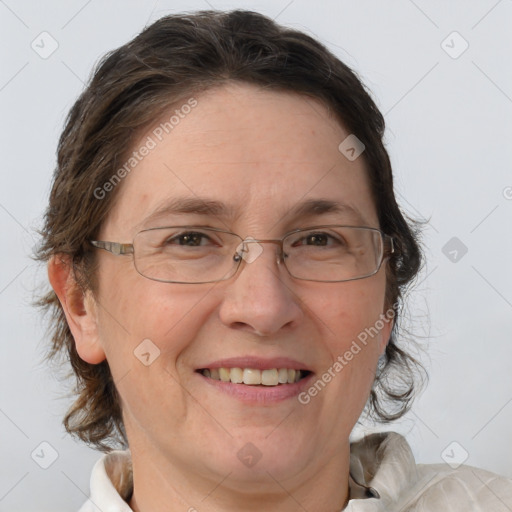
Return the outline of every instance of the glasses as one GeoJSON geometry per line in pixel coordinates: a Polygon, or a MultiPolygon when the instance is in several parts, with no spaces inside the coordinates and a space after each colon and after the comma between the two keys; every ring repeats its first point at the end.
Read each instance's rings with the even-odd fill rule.
{"type": "Polygon", "coordinates": [[[289,274],[299,280],[326,282],[341,282],[367,278],[377,273],[385,259],[394,253],[393,239],[376,228],[335,225],[326,225],[290,231],[280,239],[257,240],[252,238],[243,239],[238,235],[221,229],[196,226],[178,226],[151,228],[138,232],[131,244],[103,241],[89,241],[93,246],[117,255],[133,254],[134,265],[139,274],[152,280],[169,283],[199,284],[216,282],[229,279],[235,275],[243,260],[250,264],[263,252],[262,243],[273,243],[279,246],[278,263],[283,263],[289,274]]]}

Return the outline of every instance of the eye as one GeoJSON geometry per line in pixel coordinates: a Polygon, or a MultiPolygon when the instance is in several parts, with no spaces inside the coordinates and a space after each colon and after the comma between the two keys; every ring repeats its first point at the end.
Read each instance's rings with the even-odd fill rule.
{"type": "Polygon", "coordinates": [[[343,245],[344,241],[337,238],[327,233],[323,232],[316,232],[314,233],[309,233],[305,236],[299,239],[292,244],[293,247],[300,245],[306,245],[311,246],[322,247],[332,245],[332,242],[343,245]]]}
{"type": "Polygon", "coordinates": [[[201,243],[203,240],[207,242],[212,240],[209,236],[204,233],[196,231],[191,231],[189,232],[184,232],[173,236],[166,239],[164,243],[166,245],[174,245],[194,247],[205,245],[201,243]]]}
{"type": "Polygon", "coordinates": [[[324,233],[314,233],[316,234],[311,234],[304,238],[307,241],[308,245],[322,245],[322,246],[327,244],[329,236],[324,233]]]}

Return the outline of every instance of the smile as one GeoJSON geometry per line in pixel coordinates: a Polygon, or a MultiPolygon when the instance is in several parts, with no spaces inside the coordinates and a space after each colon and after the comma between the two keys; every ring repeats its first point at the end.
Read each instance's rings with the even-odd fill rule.
{"type": "Polygon", "coordinates": [[[281,385],[292,384],[301,380],[311,373],[307,370],[280,368],[264,369],[264,370],[249,368],[228,368],[222,367],[220,368],[209,368],[197,370],[204,376],[211,379],[224,382],[230,382],[236,384],[243,384],[253,386],[277,386],[281,385]]]}

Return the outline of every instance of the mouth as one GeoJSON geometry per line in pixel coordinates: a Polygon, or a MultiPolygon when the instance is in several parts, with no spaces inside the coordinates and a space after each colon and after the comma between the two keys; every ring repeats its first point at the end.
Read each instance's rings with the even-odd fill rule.
{"type": "Polygon", "coordinates": [[[267,358],[250,355],[225,358],[214,361],[205,361],[197,366],[194,372],[206,387],[204,389],[208,394],[212,390],[213,396],[220,396],[219,394],[232,398],[247,405],[272,406],[297,397],[303,390],[307,388],[314,377],[313,367],[304,362],[309,359],[305,357],[303,361],[284,356],[276,356],[272,358],[267,358]]]}
{"type": "Polygon", "coordinates": [[[304,369],[286,368],[280,368],[262,369],[233,367],[233,368],[222,367],[218,368],[206,368],[195,370],[208,379],[229,383],[249,386],[266,387],[278,387],[285,386],[296,383],[308,377],[312,372],[304,369]]]}

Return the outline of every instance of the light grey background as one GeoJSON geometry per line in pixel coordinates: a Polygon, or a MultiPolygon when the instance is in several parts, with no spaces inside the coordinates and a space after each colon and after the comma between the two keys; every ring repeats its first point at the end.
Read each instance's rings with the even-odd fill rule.
{"type": "MultiPolygon", "coordinates": [[[[0,511],[60,511],[78,509],[88,494],[90,470],[100,454],[80,445],[64,434],[60,421],[71,400],[62,397],[68,390],[41,362],[45,346],[43,322],[30,304],[34,289],[44,281],[45,271],[28,258],[47,198],[57,142],[65,116],[100,56],[132,38],[145,24],[171,12],[209,8],[251,8],[314,35],[361,75],[388,120],[387,143],[395,170],[397,194],[404,209],[415,218],[431,218],[424,235],[428,261],[410,301],[411,326],[428,354],[421,357],[430,372],[430,385],[405,420],[385,428],[405,433],[419,463],[436,463],[467,458],[466,463],[512,477],[512,380],[510,366],[512,351],[512,235],[512,143],[512,69],[510,65],[512,8],[511,0],[451,1],[402,0],[349,2],[337,0],[207,1],[28,1],[0,0],[1,67],[0,71],[1,145],[0,215],[2,242],[0,289],[1,346],[0,403],[0,511]],[[59,456],[45,471],[30,456],[43,441],[51,444],[59,456]],[[59,44],[55,52],[44,60],[31,46],[32,41],[49,51],[52,40],[39,35],[46,30],[59,44]]],[[[48,464],[52,450],[42,447],[48,464]]]]}

